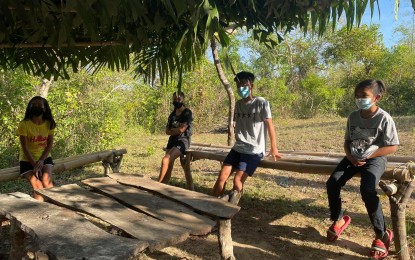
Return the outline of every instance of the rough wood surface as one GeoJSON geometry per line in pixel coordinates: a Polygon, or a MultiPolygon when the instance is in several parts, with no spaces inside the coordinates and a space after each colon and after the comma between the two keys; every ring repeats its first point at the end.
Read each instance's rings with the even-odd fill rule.
{"type": "MultiPolygon", "coordinates": [[[[293,159],[296,157],[292,155],[287,157],[287,160],[279,159],[276,161],[266,158],[260,162],[259,167],[304,173],[323,174],[327,175],[332,173],[341,158],[330,158],[316,157],[316,155],[312,161],[310,156],[299,155],[298,159],[293,159]]],[[[186,157],[191,155],[193,160],[208,159],[223,162],[228,153],[227,151],[201,150],[193,150],[189,149],[186,153],[186,157]]],[[[404,181],[406,177],[401,171],[397,170],[403,163],[395,162],[388,162],[387,167],[383,176],[382,179],[395,179],[404,181]]]]}
{"type": "Polygon", "coordinates": [[[93,178],[82,181],[83,183],[107,195],[115,198],[132,207],[166,222],[176,225],[184,227],[189,230],[192,235],[204,235],[209,233],[215,224],[215,222],[208,217],[198,214],[189,208],[183,205],[173,201],[167,200],[161,197],[152,194],[146,191],[140,190],[134,187],[120,184],[115,180],[107,177],[103,178],[93,178]]]}
{"type": "MultiPolygon", "coordinates": [[[[235,258],[234,254],[233,253],[233,244],[231,232],[232,231],[231,224],[231,219],[221,219],[217,221],[218,227],[218,235],[219,249],[221,257],[221,259],[228,260],[234,260],[235,258]]],[[[225,196],[220,199],[225,199],[227,200],[231,203],[236,205],[240,202],[239,201],[242,196],[242,192],[238,192],[235,189],[225,196]]]]}
{"type": "Polygon", "coordinates": [[[10,259],[22,259],[22,258],[24,254],[24,242],[25,234],[21,229],[17,220],[16,219],[12,219],[10,225],[10,233],[11,239],[10,256],[9,254],[10,259]]]}
{"type": "MultiPolygon", "coordinates": [[[[114,155],[117,156],[127,153],[126,149],[121,149],[119,150],[107,150],[88,154],[80,155],[64,158],[54,160],[55,165],[54,166],[54,173],[56,173],[88,164],[102,161],[102,160],[114,155]]],[[[0,169],[0,182],[4,182],[16,179],[19,177],[19,166],[15,167],[8,168],[0,169]]]]}
{"type": "Polygon", "coordinates": [[[217,218],[232,218],[240,209],[240,207],[212,196],[189,190],[160,183],[147,178],[126,174],[109,174],[108,176],[116,180],[120,183],[133,186],[150,191],[179,202],[188,206],[198,211],[217,218]]]}
{"type": "Polygon", "coordinates": [[[0,197],[0,215],[4,215],[9,219],[15,221],[24,232],[30,235],[39,246],[41,250],[59,259],[107,259],[127,259],[138,255],[147,245],[135,239],[130,239],[109,234],[94,225],[73,211],[47,203],[43,203],[30,198],[19,198],[12,194],[8,195],[2,194],[0,197]]]}
{"type": "MultiPolygon", "coordinates": [[[[299,150],[279,150],[280,153],[284,154],[285,158],[288,155],[302,155],[316,157],[314,156],[321,157],[326,157],[324,158],[330,157],[330,158],[334,157],[341,158],[345,157],[345,153],[333,152],[318,152],[299,150]]],[[[198,143],[192,143],[187,151],[196,151],[200,150],[204,151],[225,152],[229,152],[232,147],[228,146],[210,144],[198,143]]],[[[415,161],[415,157],[407,156],[387,156],[388,162],[395,162],[406,163],[410,161],[415,161]]]]}
{"type": "MultiPolygon", "coordinates": [[[[157,250],[185,241],[189,235],[189,230],[179,226],[170,224],[131,209],[121,204],[113,199],[103,195],[91,192],[75,184],[70,184],[59,187],[55,187],[48,189],[39,190],[38,193],[56,203],[77,211],[81,211],[98,218],[122,230],[128,234],[142,241],[148,242],[150,251],[157,250]]],[[[134,197],[140,194],[130,193],[126,190],[120,189],[109,183],[105,184],[107,190],[118,193],[121,192],[127,197],[134,197]]],[[[119,185],[116,181],[114,185],[119,185]]]]}
{"type": "MultiPolygon", "coordinates": [[[[409,202],[412,192],[415,187],[414,179],[411,182],[402,184],[398,189],[402,189],[403,196],[397,201],[393,196],[389,196],[390,206],[392,225],[394,233],[394,239],[395,249],[398,253],[397,254],[399,260],[407,260],[411,259],[410,251],[408,246],[407,231],[406,211],[407,203],[409,202]]],[[[412,167],[411,169],[412,173],[413,171],[412,167]]]]}

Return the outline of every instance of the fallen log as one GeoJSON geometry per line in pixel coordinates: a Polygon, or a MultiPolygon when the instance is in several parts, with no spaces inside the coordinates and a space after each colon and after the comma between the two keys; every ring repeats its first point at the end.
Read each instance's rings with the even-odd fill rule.
{"type": "MultiPolygon", "coordinates": [[[[84,165],[96,162],[107,160],[111,160],[113,157],[122,155],[127,153],[126,149],[121,149],[119,150],[109,150],[87,154],[82,155],[78,155],[70,157],[59,159],[54,160],[54,164],[55,163],[53,172],[56,173],[63,172],[63,171],[75,168],[80,167],[84,165]]],[[[13,167],[0,170],[0,182],[4,182],[16,179],[19,177],[19,166],[13,167]]]]}

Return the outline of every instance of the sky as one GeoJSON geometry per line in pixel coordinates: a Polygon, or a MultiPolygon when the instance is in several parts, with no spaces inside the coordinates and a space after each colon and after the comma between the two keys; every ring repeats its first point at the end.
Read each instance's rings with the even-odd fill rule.
{"type": "MultiPolygon", "coordinates": [[[[376,24],[380,25],[379,29],[383,37],[383,41],[386,47],[390,48],[398,43],[400,35],[393,32],[399,25],[404,24],[415,27],[414,16],[414,10],[412,7],[411,0],[400,0],[400,5],[398,11],[397,18],[395,12],[395,0],[378,0],[379,5],[381,14],[380,13],[380,18],[378,11],[376,3],[374,10],[373,17],[371,17],[370,7],[369,3],[362,19],[362,24],[368,24],[366,25],[376,24]]],[[[238,53],[244,61],[248,61],[250,53],[248,49],[244,48],[241,48],[238,53]]],[[[213,59],[209,50],[208,52],[208,56],[210,60],[214,60],[213,59]]]]}
{"type": "Polygon", "coordinates": [[[397,17],[395,17],[395,0],[378,0],[381,12],[380,17],[378,13],[376,4],[375,3],[374,13],[372,19],[370,16],[370,9],[369,5],[364,14],[363,18],[362,23],[370,25],[371,24],[380,24],[380,31],[383,35],[384,43],[387,47],[390,47],[397,43],[399,35],[393,32],[395,28],[402,24],[406,24],[410,26],[414,26],[414,11],[411,4],[411,0],[400,0],[400,4],[397,17]]]}

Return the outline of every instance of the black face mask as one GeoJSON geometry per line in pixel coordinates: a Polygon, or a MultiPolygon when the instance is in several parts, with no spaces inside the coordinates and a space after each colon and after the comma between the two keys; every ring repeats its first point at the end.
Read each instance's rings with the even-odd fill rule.
{"type": "Polygon", "coordinates": [[[36,117],[42,115],[44,112],[43,108],[39,107],[31,107],[30,110],[31,115],[35,116],[36,117]]]}
{"type": "Polygon", "coordinates": [[[182,102],[174,101],[173,100],[173,105],[176,109],[180,109],[183,105],[183,103],[182,102]]]}

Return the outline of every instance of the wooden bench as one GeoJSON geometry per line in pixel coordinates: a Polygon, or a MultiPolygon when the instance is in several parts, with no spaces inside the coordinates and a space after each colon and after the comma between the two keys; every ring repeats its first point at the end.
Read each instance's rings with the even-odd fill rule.
{"type": "MultiPolygon", "coordinates": [[[[123,157],[123,155],[127,153],[126,149],[113,149],[86,154],[73,156],[54,160],[55,165],[53,171],[55,173],[63,172],[63,171],[83,166],[89,164],[97,162],[102,162],[104,169],[105,174],[109,173],[109,169],[111,168],[113,172],[119,172],[120,165],[123,157]]],[[[0,182],[5,182],[13,180],[19,178],[19,166],[8,168],[0,169],[0,182]]]]}
{"type": "MultiPolygon", "coordinates": [[[[410,260],[409,249],[407,245],[406,220],[405,212],[407,204],[415,187],[415,164],[410,161],[415,161],[414,157],[406,157],[390,156],[388,159],[387,167],[381,181],[380,186],[389,197],[393,229],[395,236],[394,240],[396,249],[399,253],[399,259],[410,260]],[[389,185],[395,186],[397,192],[390,194],[388,188],[389,185]],[[393,179],[393,183],[389,182],[393,179]]],[[[259,167],[304,173],[330,175],[345,155],[341,153],[313,153],[302,151],[279,151],[284,154],[284,158],[275,161],[269,158],[264,158],[259,165],[259,167]]],[[[185,166],[184,168],[187,188],[193,190],[194,186],[191,170],[191,162],[203,159],[218,161],[222,163],[226,157],[231,148],[227,146],[219,146],[207,144],[200,144],[194,143],[186,152],[185,166]]]]}
{"type": "Polygon", "coordinates": [[[10,220],[13,228],[11,234],[12,238],[11,259],[18,259],[24,251],[22,247],[24,234],[30,235],[44,252],[52,258],[65,259],[125,259],[136,256],[145,250],[153,251],[176,244],[185,240],[191,235],[201,235],[209,233],[215,225],[216,221],[229,220],[240,210],[238,206],[208,195],[159,183],[147,178],[123,174],[110,174],[106,177],[89,179],[81,181],[96,193],[76,185],[72,184],[35,191],[44,197],[48,202],[42,203],[17,193],[0,195],[0,217],[4,216],[10,220]],[[98,219],[101,225],[116,231],[119,235],[110,234],[90,223],[87,219],[76,213],[81,213],[91,219],[98,219]]]}

